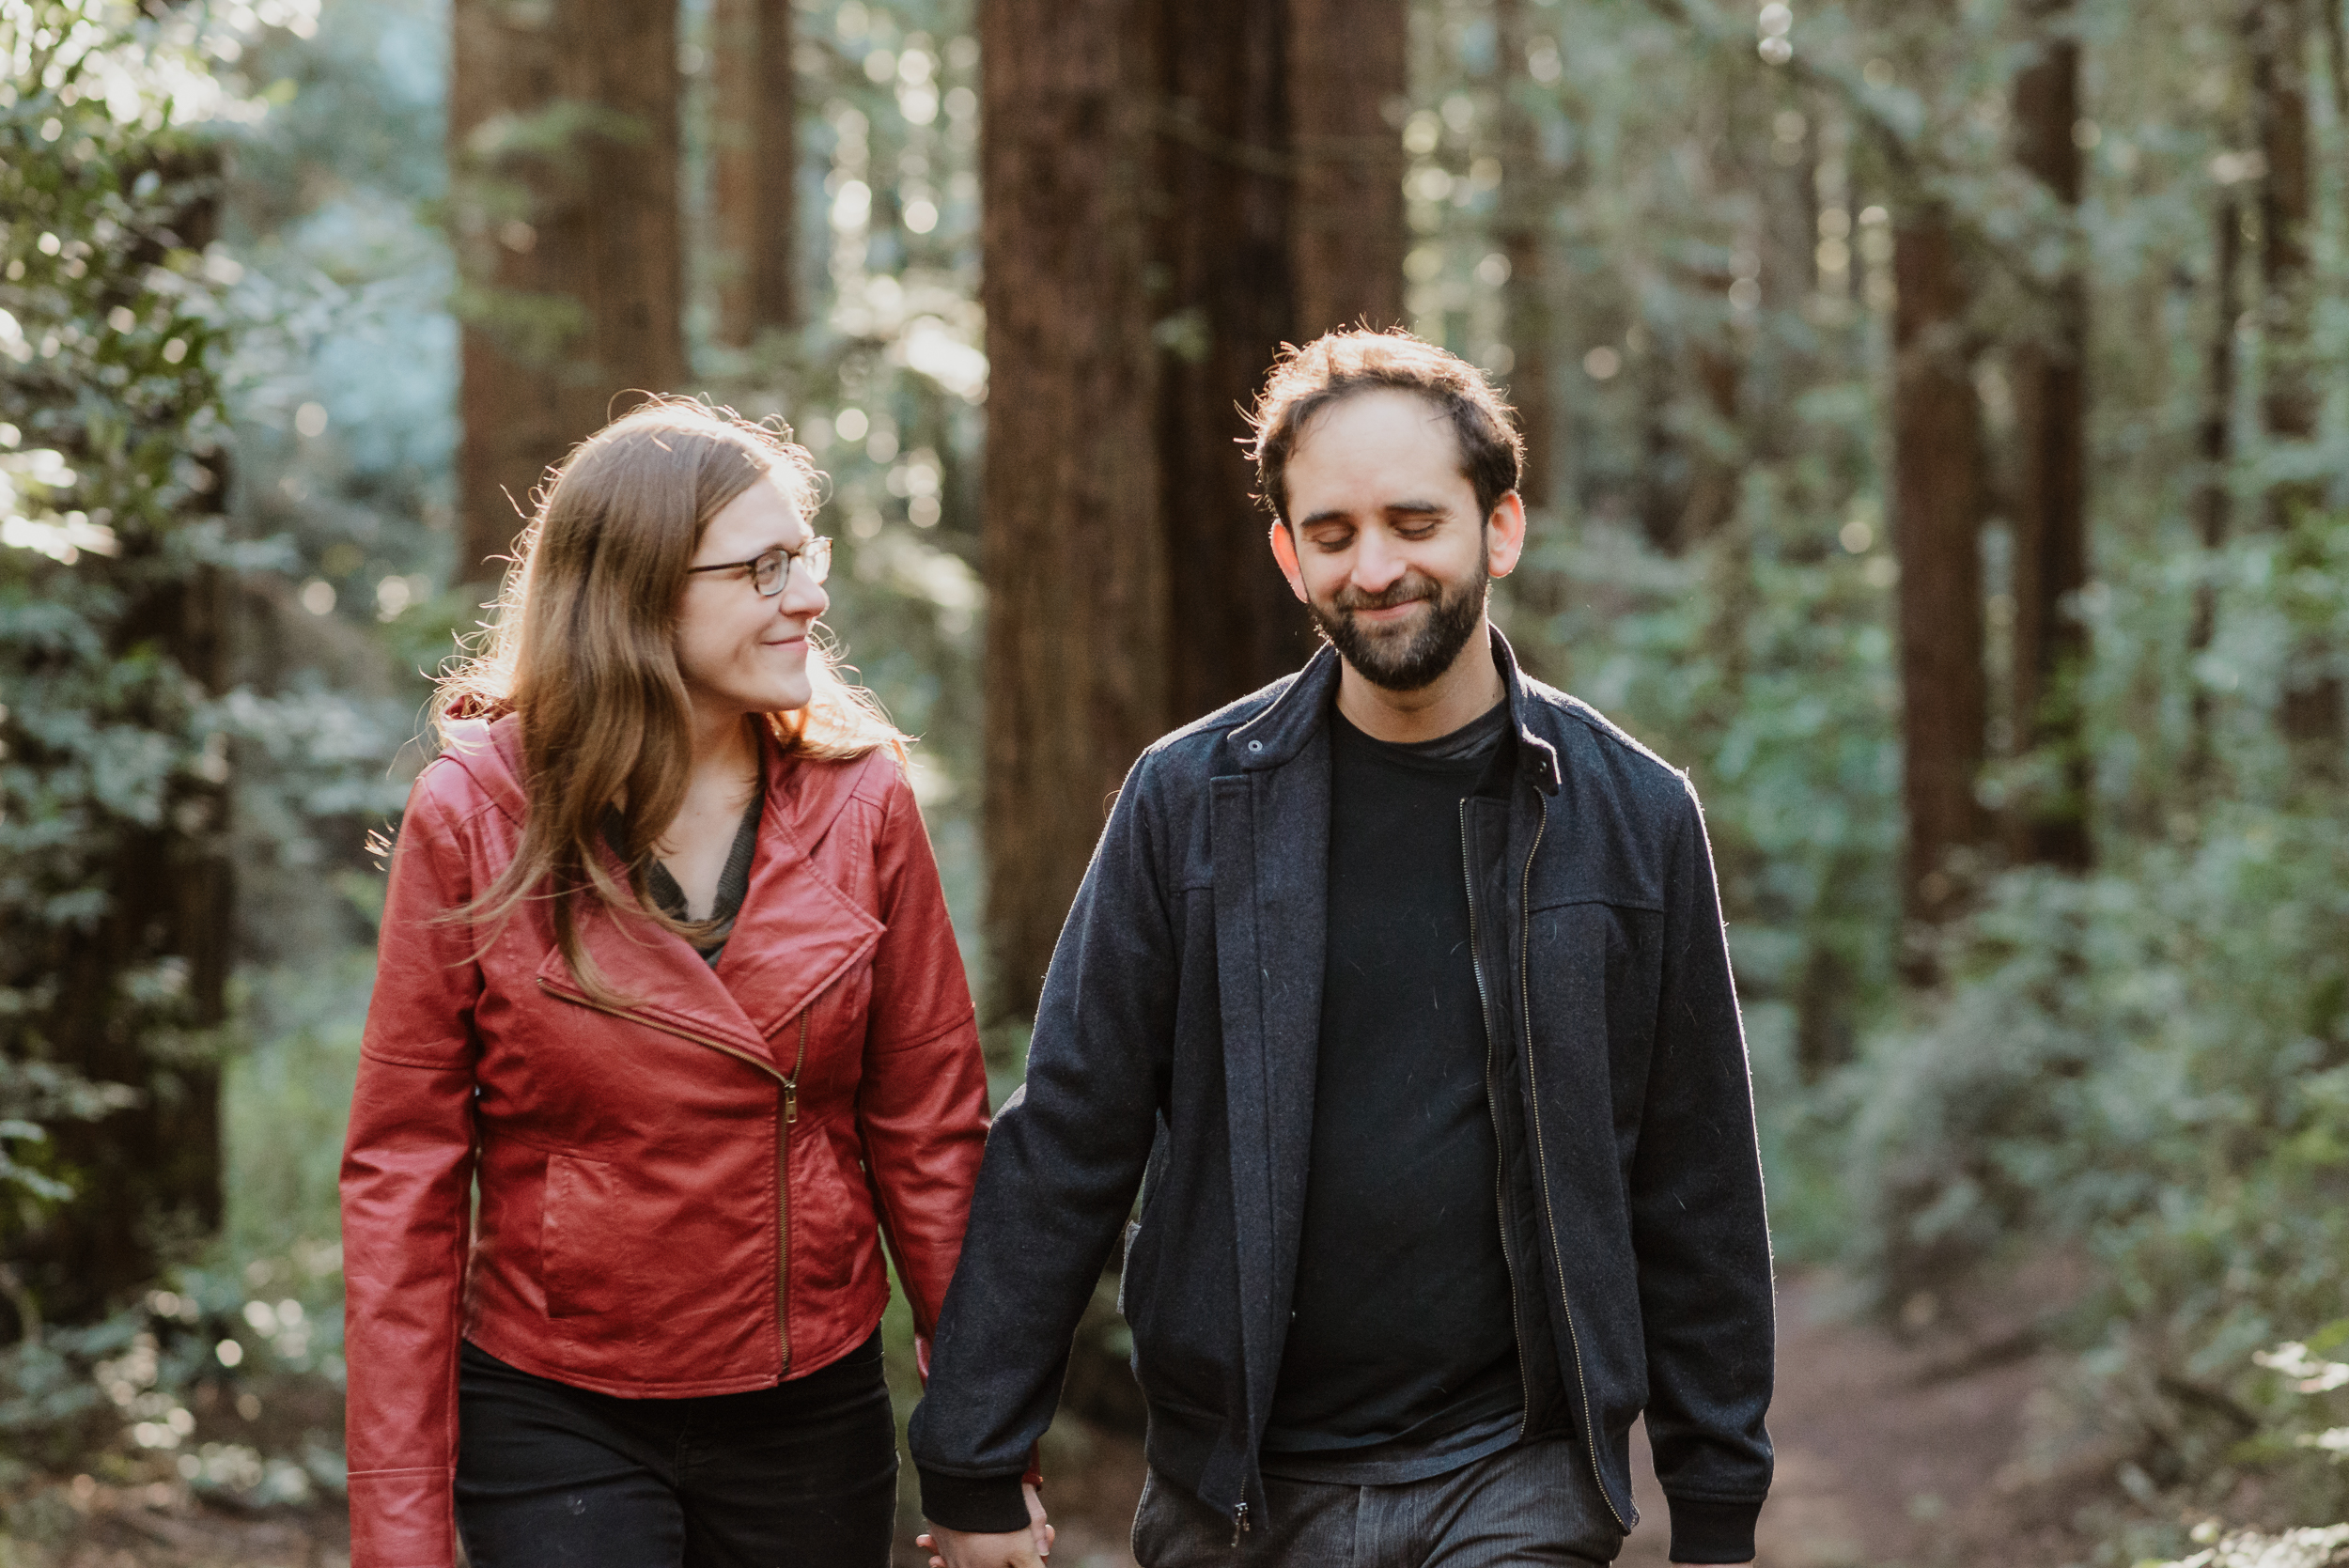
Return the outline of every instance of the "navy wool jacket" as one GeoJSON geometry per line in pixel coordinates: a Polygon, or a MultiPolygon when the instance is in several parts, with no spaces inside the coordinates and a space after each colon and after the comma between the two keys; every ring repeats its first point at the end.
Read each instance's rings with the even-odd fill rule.
{"type": "MultiPolygon", "coordinates": [[[[1023,1084],[995,1119],[910,1442],[929,1518],[953,1529],[1003,1531],[1025,1525],[1018,1483],[1054,1412],[1076,1323],[1121,1232],[1128,1241],[1121,1295],[1149,1418],[1149,1463],[1243,1527],[1264,1505],[1258,1457],[1284,1342],[1308,1172],[1326,926],[1330,708],[1340,670],[1326,647],[1300,672],[1161,739],[1136,763],[1117,799],[1048,970],[1023,1084]]],[[[1580,702],[1522,675],[1499,632],[1492,636],[1518,748],[1509,798],[1463,801],[1462,834],[1497,1077],[1504,1230],[1518,1296],[1530,1430],[1567,1435],[1584,1455],[1624,1529],[1635,1522],[1626,1436],[1643,1412],[1681,1561],[1746,1561],[1773,1463],[1763,1421],[1773,1382],[1773,1285],[1748,1067],[1708,844],[1687,780],[1580,702]]]]}

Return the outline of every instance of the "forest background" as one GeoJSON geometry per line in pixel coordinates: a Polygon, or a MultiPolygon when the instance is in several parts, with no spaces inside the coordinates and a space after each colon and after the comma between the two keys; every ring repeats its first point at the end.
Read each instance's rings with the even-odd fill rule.
{"type": "MultiPolygon", "coordinates": [[[[538,474],[630,387],[692,393],[790,423],[830,475],[836,636],[908,731],[1003,1091],[1016,1081],[1036,984],[1109,794],[1147,738],[1295,666],[1311,644],[1263,549],[1237,415],[1278,345],[1346,321],[1401,322],[1482,364],[1521,411],[1534,544],[1496,607],[1529,670],[1581,695],[1691,774],[1708,807],[1749,1030],[1781,1264],[1833,1271],[1852,1311],[1918,1333],[1971,1302],[2030,1292],[2018,1344],[2060,1358],[2017,1474],[2069,1489],[2058,1560],[2117,1562],[2349,1515],[2349,864],[2343,699],[2349,620],[2349,86],[2340,0],[0,0],[0,1560],[52,1561],[100,1485],[260,1510],[330,1506],[341,1480],[334,1175],[382,885],[373,856],[420,761],[427,677],[476,621],[538,474]]],[[[1106,1290],[1071,1374],[1070,1405],[1109,1428],[1134,1419],[1106,1290]]]]}

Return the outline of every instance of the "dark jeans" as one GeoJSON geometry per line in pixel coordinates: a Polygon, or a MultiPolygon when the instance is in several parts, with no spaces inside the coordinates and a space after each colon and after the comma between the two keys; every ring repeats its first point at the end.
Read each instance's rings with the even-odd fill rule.
{"type": "Polygon", "coordinates": [[[474,1568],[885,1568],[894,1522],[897,1455],[879,1333],[841,1361],[770,1389],[688,1399],[624,1399],[583,1390],[519,1371],[466,1343],[460,1351],[459,1459],[454,1493],[459,1533],[474,1568]]]}
{"type": "Polygon", "coordinates": [[[1596,1568],[1616,1559],[1625,1537],[1600,1495],[1585,1451],[1563,1438],[1518,1444],[1438,1477],[1390,1485],[1346,1485],[1266,1477],[1267,1514],[1233,1545],[1234,1520],[1153,1470],[1147,1479],[1133,1529],[1133,1553],[1143,1568],[1495,1568],[1503,1564],[1546,1564],[1564,1568],[1596,1568]]]}

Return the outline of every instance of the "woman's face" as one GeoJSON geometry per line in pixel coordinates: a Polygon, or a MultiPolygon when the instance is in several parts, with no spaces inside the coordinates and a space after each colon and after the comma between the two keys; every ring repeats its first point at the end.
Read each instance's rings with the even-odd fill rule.
{"type": "MultiPolygon", "coordinates": [[[[801,563],[792,563],[783,591],[771,598],[758,596],[747,568],[689,574],[678,601],[675,649],[687,690],[696,708],[711,718],[797,709],[810,701],[808,633],[830,601],[801,563]]],[[[754,484],[712,517],[690,565],[696,567],[750,561],[770,549],[800,550],[812,536],[789,491],[770,477],[754,484]]]]}

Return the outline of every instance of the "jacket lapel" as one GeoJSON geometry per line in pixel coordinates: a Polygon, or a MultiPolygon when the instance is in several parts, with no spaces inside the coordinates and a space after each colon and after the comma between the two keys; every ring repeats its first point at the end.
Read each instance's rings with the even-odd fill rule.
{"type": "Polygon", "coordinates": [[[1310,1157],[1326,935],[1330,752],[1324,717],[1335,677],[1335,659],[1324,650],[1271,708],[1234,732],[1228,741],[1240,772],[1213,780],[1212,821],[1218,967],[1252,1429],[1259,1432],[1268,1414],[1293,1289],[1310,1157]]]}
{"type": "MultiPolygon", "coordinates": [[[[581,903],[581,943],[607,985],[623,996],[622,1015],[786,1074],[793,1064],[772,1039],[783,1026],[876,946],[884,928],[877,918],[852,902],[817,865],[805,846],[828,832],[852,795],[855,766],[801,767],[778,754],[770,742],[762,745],[766,796],[745,901],[715,970],[682,939],[651,922],[581,903]]],[[[519,827],[527,799],[521,791],[519,724],[509,717],[474,734],[467,728],[459,759],[519,827]]],[[[587,1000],[559,948],[552,948],[537,972],[542,988],[583,1001],[587,1000]]]]}
{"type": "Polygon", "coordinates": [[[766,807],[741,912],[714,974],[763,1038],[770,1037],[875,948],[885,928],[879,920],[851,900],[817,866],[805,846],[826,834],[851,797],[854,765],[801,769],[770,754],[766,807]]]}

